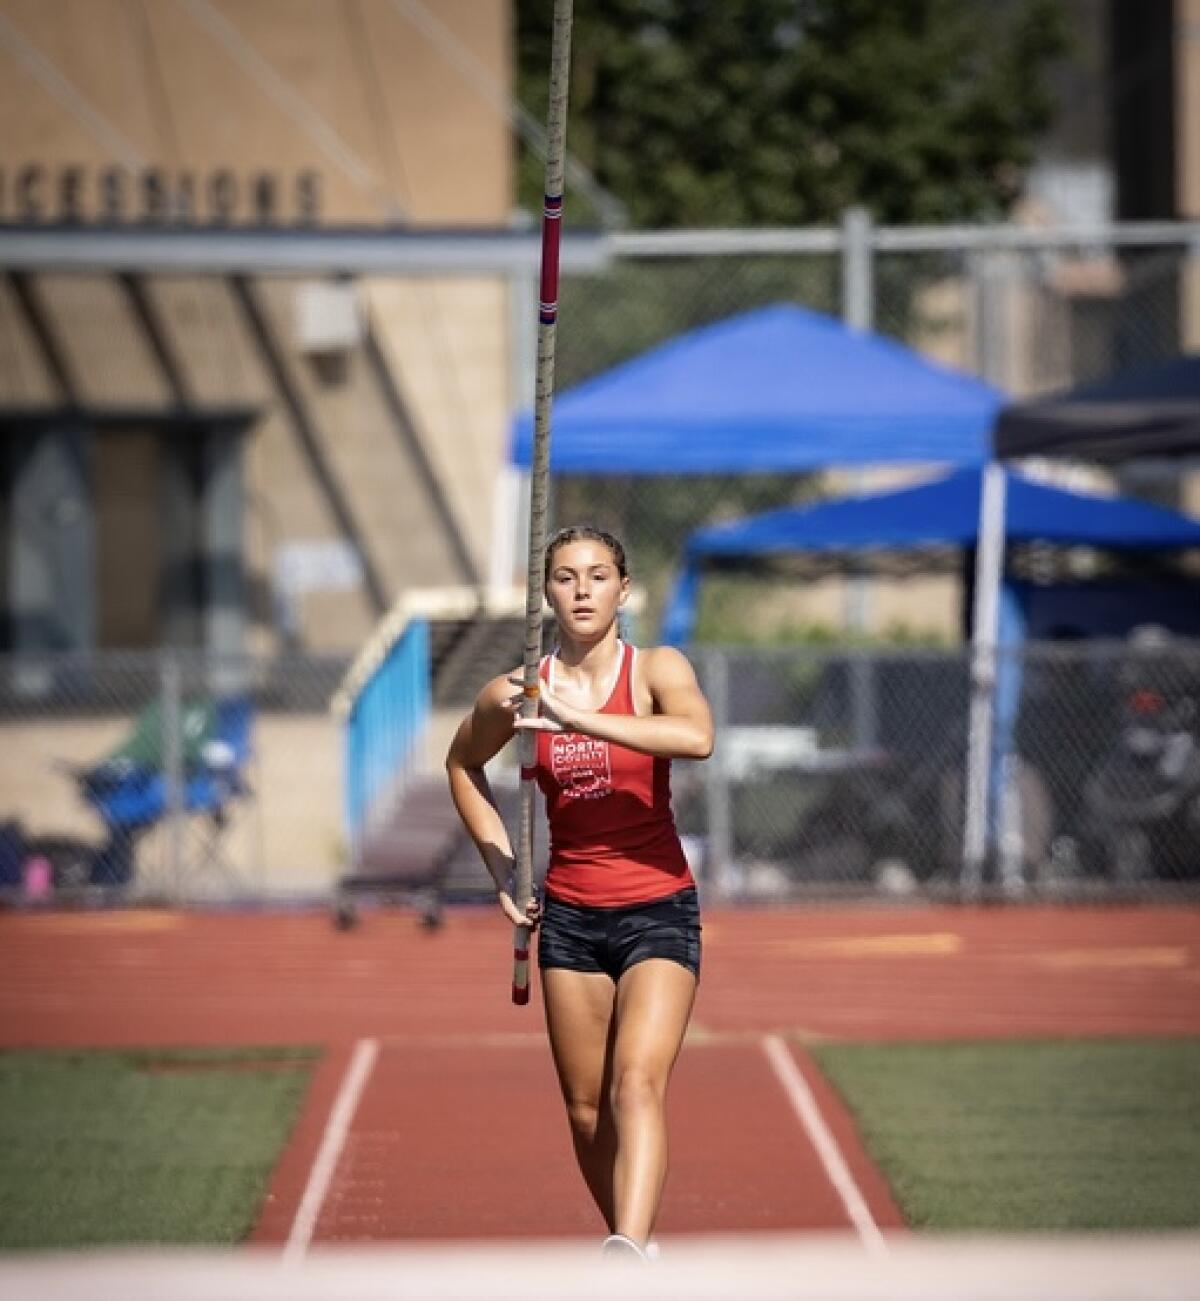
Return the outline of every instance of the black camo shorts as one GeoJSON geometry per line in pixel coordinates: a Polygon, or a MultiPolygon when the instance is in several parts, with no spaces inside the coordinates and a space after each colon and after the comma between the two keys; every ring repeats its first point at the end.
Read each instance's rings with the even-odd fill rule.
{"type": "Polygon", "coordinates": [[[632,965],[650,958],[664,958],[681,964],[699,979],[701,958],[701,922],[696,888],[689,887],[663,899],[644,904],[609,908],[583,906],[546,897],[539,931],[538,967],[605,973],[616,982],[632,965]]]}

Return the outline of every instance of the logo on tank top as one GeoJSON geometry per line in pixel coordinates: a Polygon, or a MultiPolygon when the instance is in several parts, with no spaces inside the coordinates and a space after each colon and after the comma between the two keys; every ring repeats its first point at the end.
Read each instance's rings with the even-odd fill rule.
{"type": "Polygon", "coordinates": [[[561,733],[550,736],[550,770],[563,799],[596,799],[607,795],[613,791],[610,750],[608,742],[573,733],[561,733]]]}

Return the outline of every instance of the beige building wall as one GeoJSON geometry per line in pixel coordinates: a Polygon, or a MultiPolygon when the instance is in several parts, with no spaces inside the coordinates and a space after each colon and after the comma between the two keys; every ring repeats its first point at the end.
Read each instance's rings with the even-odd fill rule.
{"type": "MultiPolygon", "coordinates": [[[[401,7],[382,0],[0,0],[7,38],[0,48],[0,159],[7,170],[32,162],[53,169],[77,165],[89,170],[114,164],[207,174],[228,167],[242,177],[264,169],[286,176],[310,169],[319,174],[324,222],[376,222],[403,216],[412,222],[502,224],[511,206],[508,121],[495,108],[495,94],[507,97],[510,80],[510,0],[422,0],[439,40],[407,20],[401,7]],[[464,75],[462,64],[478,65],[479,79],[464,75]]],[[[94,210],[94,190],[85,185],[85,209],[94,210]]]]}
{"type": "MultiPolygon", "coordinates": [[[[421,0],[425,26],[414,26],[392,0],[0,0],[0,221],[21,216],[27,167],[42,169],[31,195],[48,221],[61,211],[63,174],[75,169],[80,217],[102,216],[105,174],[116,168],[127,219],[143,212],[145,174],[158,168],[173,208],[190,193],[193,222],[212,219],[212,176],[228,171],[237,189],[230,225],[254,219],[253,185],[262,172],[278,178],[276,222],[284,227],[301,216],[300,183],[315,175],[319,226],[426,224],[479,228],[507,226],[512,205],[512,143],[503,106],[511,83],[511,0],[421,0]]],[[[144,285],[194,405],[257,410],[245,451],[244,557],[258,603],[248,648],[267,652],[276,646],[268,593],[278,558],[290,544],[346,540],[314,455],[332,481],[388,602],[412,588],[463,581],[445,521],[429,499],[410,437],[431,464],[465,548],[486,577],[495,479],[505,456],[510,399],[508,288],[494,278],[369,279],[351,287],[363,330],[331,372],[305,348],[301,317],[309,284],[299,277],[250,277],[246,287],[311,423],[314,448],[306,445],[271,374],[235,286],[225,278],[181,273],[151,277],[144,285]],[[400,430],[360,336],[370,328],[390,368],[412,435],[400,430]]],[[[311,713],[264,714],[255,721],[254,797],[229,826],[227,852],[255,891],[326,890],[347,865],[342,812],[342,725],[314,699],[311,713]]],[[[128,296],[113,276],[41,272],[28,289],[53,329],[82,402],[104,409],[167,410],[175,401],[128,296]]],[[[33,834],[58,832],[98,842],[102,829],[57,761],[91,764],[131,725],[124,711],[110,718],[8,725],[1,740],[0,807],[33,834]]],[[[54,408],[64,402],[7,277],[0,276],[0,406],[54,408]]],[[[301,641],[313,651],[357,650],[377,620],[365,590],[316,590],[297,599],[301,641]]],[[[105,457],[113,511],[152,467],[133,437],[124,456],[105,457]]],[[[153,557],[139,553],[124,568],[106,552],[96,582],[118,575],[132,593],[153,591],[153,557]]],[[[105,610],[109,629],[146,626],[146,611],[126,600],[105,610]]],[[[153,890],[163,853],[152,834],[141,849],[142,886],[153,890]]],[[[129,540],[133,517],[110,534],[129,540]]]]}
{"type": "MultiPolygon", "coordinates": [[[[33,194],[48,218],[58,210],[62,173],[77,167],[80,214],[101,215],[104,172],[121,168],[128,216],[140,213],[146,170],[160,169],[173,205],[190,175],[196,221],[212,216],[209,182],[224,169],[236,179],[235,224],[253,218],[253,179],[263,172],[277,177],[278,222],[296,220],[300,179],[316,175],[320,226],[421,224],[502,227],[512,208],[512,144],[504,104],[511,84],[511,0],[422,0],[419,25],[388,0],[0,0],[0,172],[0,220],[19,216],[24,168],[43,169],[33,194]]],[[[354,286],[358,308],[388,360],[420,449],[434,468],[454,525],[478,574],[487,577],[495,481],[505,458],[510,400],[509,299],[503,282],[478,277],[364,281],[354,286]]],[[[343,379],[332,383],[305,352],[301,335],[302,280],[280,277],[251,287],[314,426],[319,448],[389,602],[411,587],[463,582],[463,566],[360,346],[349,349],[343,379]]],[[[245,555],[259,589],[267,587],[281,547],[339,539],[340,526],[230,287],[218,278],[165,276],[148,286],[196,403],[252,406],[262,413],[248,444],[245,555]]],[[[101,406],[166,407],[172,399],[125,296],[111,276],[39,275],[33,290],[57,332],[83,400],[101,406]]],[[[60,401],[4,283],[0,301],[0,405],[53,405],[60,401]]],[[[354,649],[376,618],[363,590],[312,592],[299,600],[303,642],[315,649],[354,649]]],[[[260,622],[251,644],[267,649],[271,630],[260,622]]]]}

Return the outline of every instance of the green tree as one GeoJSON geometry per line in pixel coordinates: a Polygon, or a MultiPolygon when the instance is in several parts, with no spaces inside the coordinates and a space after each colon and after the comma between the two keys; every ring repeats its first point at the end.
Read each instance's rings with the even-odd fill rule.
{"type": "MultiPolygon", "coordinates": [[[[1001,216],[1016,196],[1037,135],[1047,123],[1053,106],[1044,81],[1049,64],[1066,49],[1066,26],[1056,0],[576,0],[568,142],[571,150],[626,207],[634,227],[796,225],[833,222],[849,205],[864,204],[882,223],[937,222],[1001,216]]],[[[531,112],[545,116],[553,0],[516,0],[518,95],[531,112]]],[[[540,208],[542,160],[523,150],[519,173],[519,200],[533,210],[540,208]]]]}

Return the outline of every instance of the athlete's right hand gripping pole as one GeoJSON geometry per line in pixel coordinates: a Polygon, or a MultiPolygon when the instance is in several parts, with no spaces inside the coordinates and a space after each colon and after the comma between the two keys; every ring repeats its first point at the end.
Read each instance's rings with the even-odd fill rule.
{"type": "MultiPolygon", "coordinates": [[[[553,395],[560,245],[563,203],[570,50],[573,0],[554,0],[542,245],[533,452],[530,480],[530,513],[522,716],[535,717],[538,709],[538,675],[542,649],[543,559],[546,537],[549,469],[550,413],[553,395]]],[[[514,891],[515,904],[524,913],[531,899],[535,796],[536,731],[522,730],[520,738],[521,794],[514,891]]],[[[518,924],[514,936],[513,1002],[522,1006],[530,1000],[530,927],[518,924]]]]}

